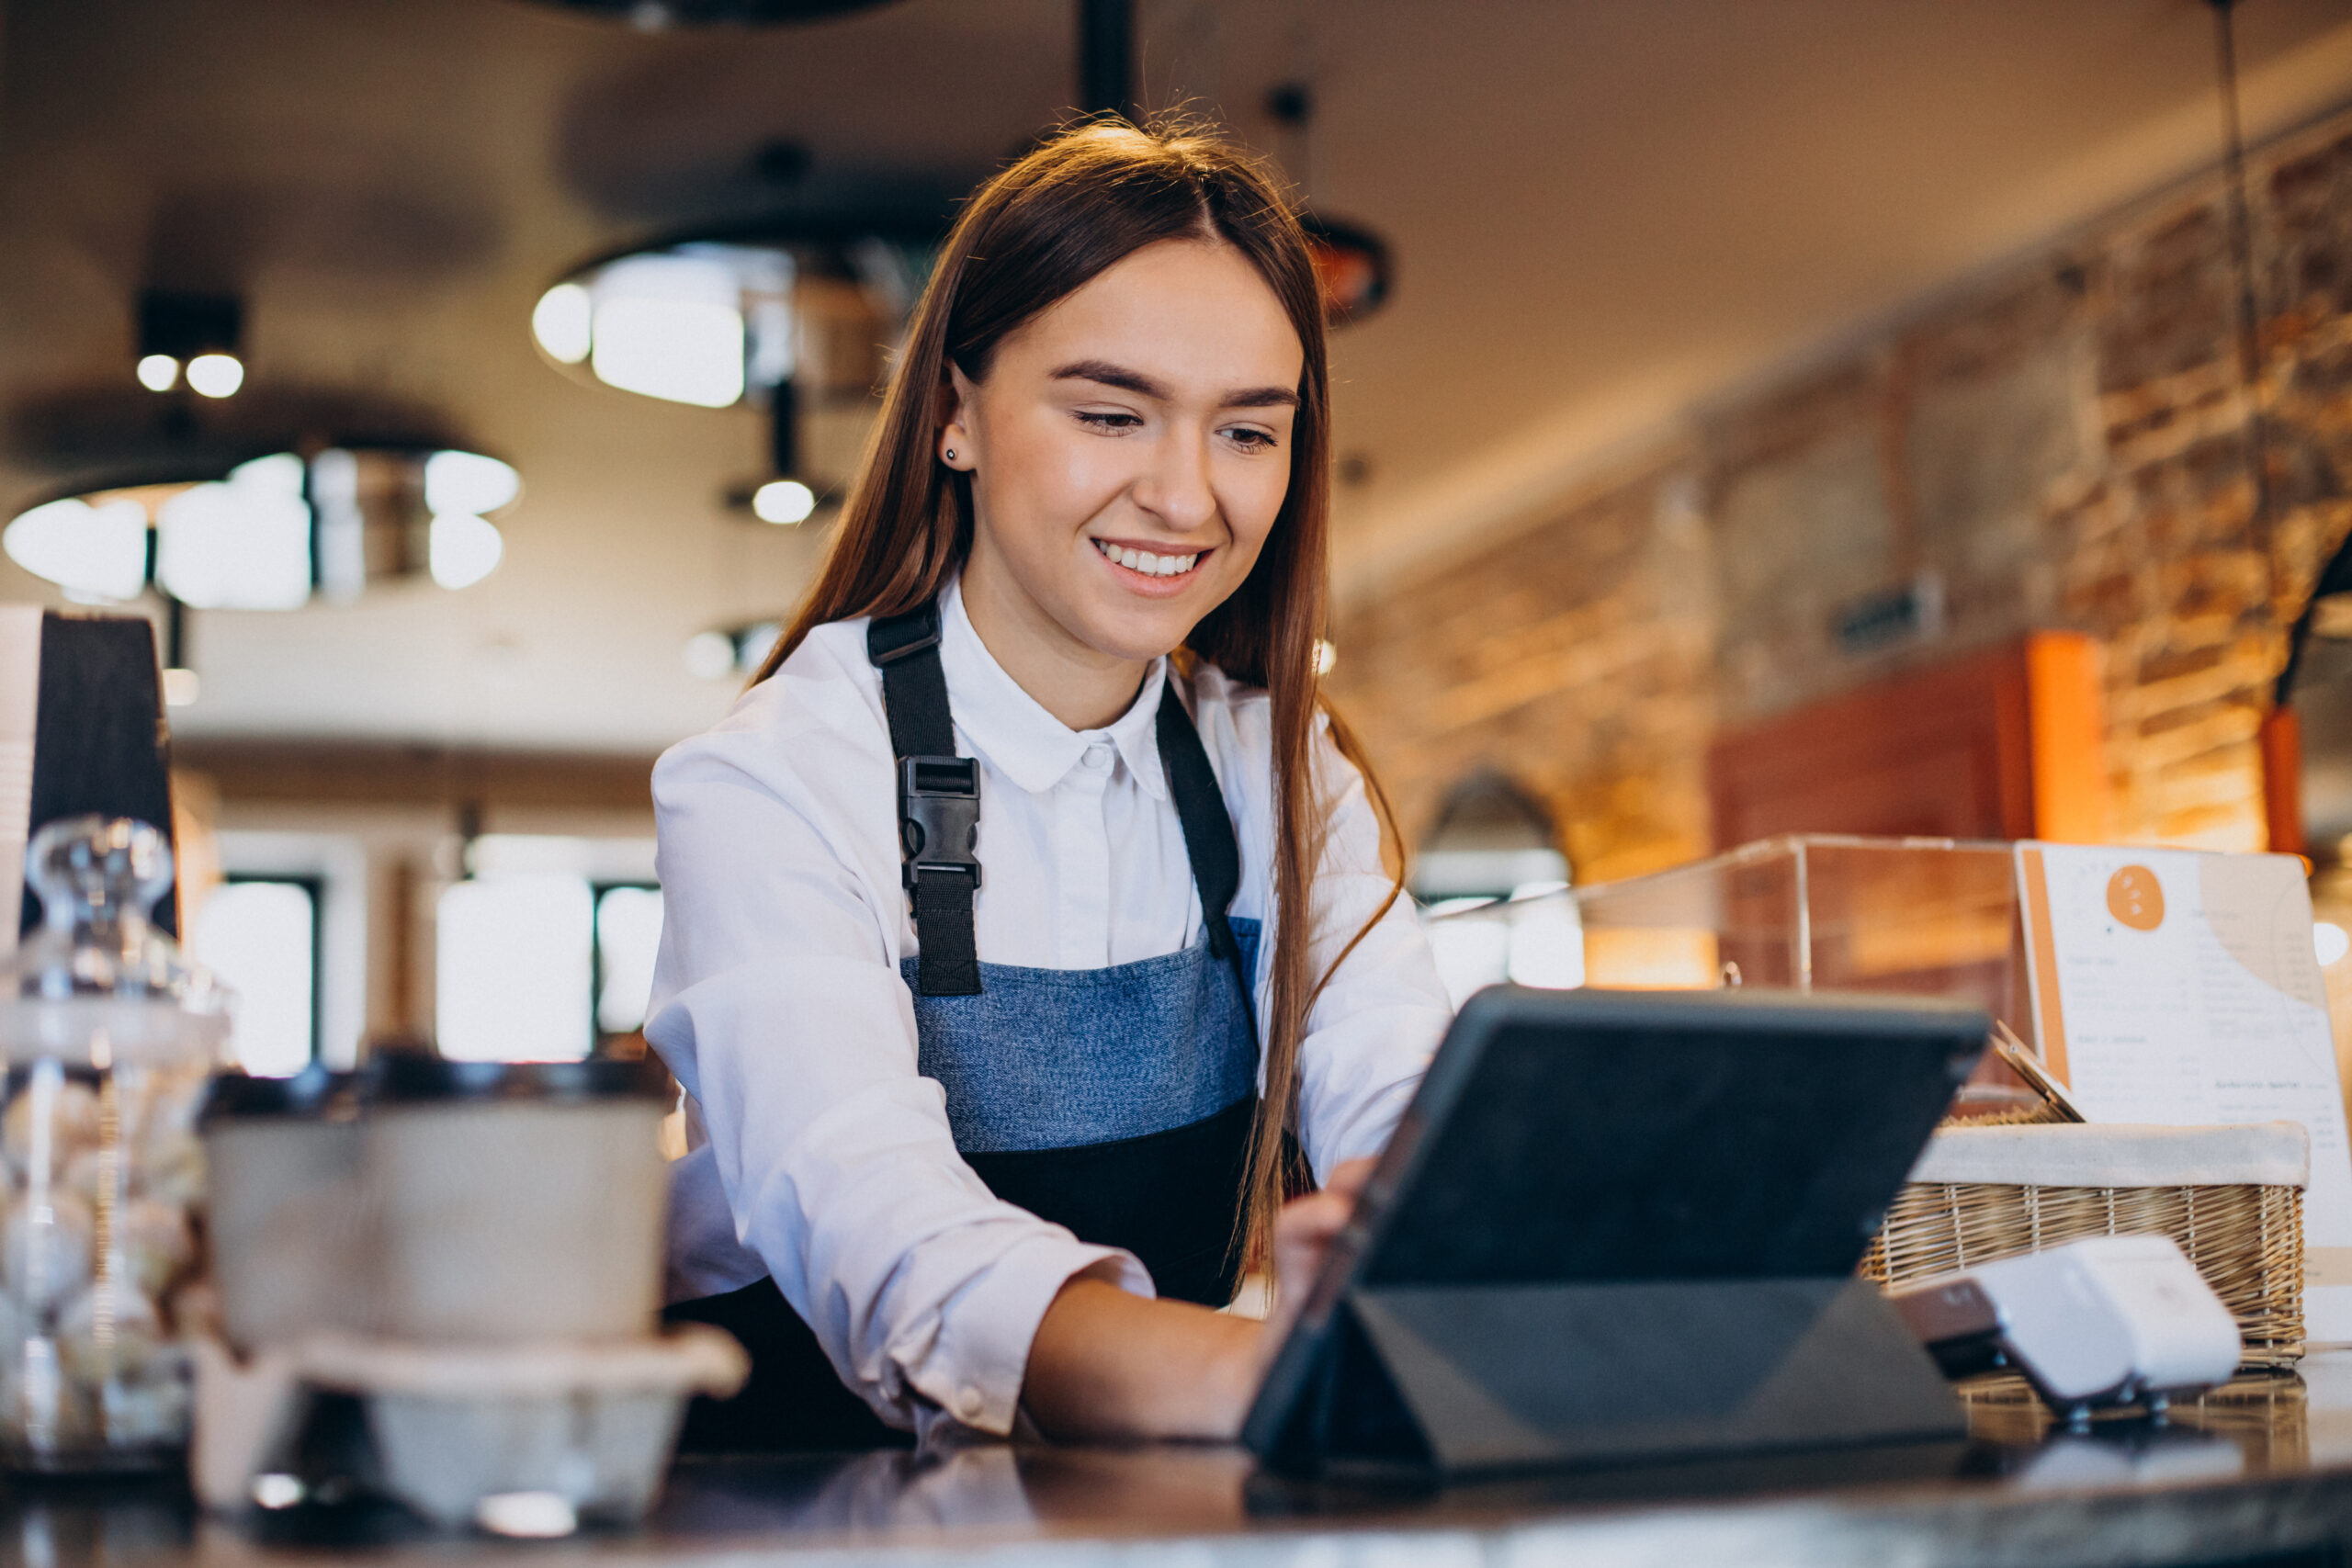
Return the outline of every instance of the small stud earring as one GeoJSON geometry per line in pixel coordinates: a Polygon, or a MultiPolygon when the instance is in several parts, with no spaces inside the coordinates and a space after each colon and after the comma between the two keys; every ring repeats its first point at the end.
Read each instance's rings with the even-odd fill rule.
{"type": "Polygon", "coordinates": [[[952,462],[956,457],[956,454],[954,448],[946,448],[944,454],[945,459],[952,462]]]}

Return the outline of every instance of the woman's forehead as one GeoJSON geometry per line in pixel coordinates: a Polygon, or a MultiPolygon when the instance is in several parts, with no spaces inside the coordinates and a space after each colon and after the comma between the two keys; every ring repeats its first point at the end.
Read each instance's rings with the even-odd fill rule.
{"type": "Polygon", "coordinates": [[[1223,243],[1187,239],[1160,242],[1132,253],[1040,313],[1005,340],[995,364],[1025,376],[1051,376],[1057,367],[1079,362],[1102,362],[1128,368],[1182,395],[1219,396],[1237,388],[1296,384],[1304,361],[1304,346],[1278,296],[1243,253],[1223,243]]]}

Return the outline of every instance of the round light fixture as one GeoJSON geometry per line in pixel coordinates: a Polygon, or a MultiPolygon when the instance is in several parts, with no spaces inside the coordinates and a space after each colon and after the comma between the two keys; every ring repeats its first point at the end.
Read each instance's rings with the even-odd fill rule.
{"type": "Polygon", "coordinates": [[[216,400],[232,396],[243,385],[246,370],[240,357],[243,321],[243,303],[235,296],[197,295],[151,288],[142,291],[136,301],[136,377],[141,386],[158,394],[171,391],[185,377],[186,386],[199,395],[216,400]]]}
{"type": "Polygon", "coordinates": [[[83,602],[110,603],[131,599],[142,592],[148,581],[150,511],[140,500],[120,493],[90,498],[66,497],[36,506],[17,515],[0,535],[0,547],[23,569],[64,589],[69,598],[83,602]]]}
{"type": "Polygon", "coordinates": [[[762,522],[784,525],[797,525],[807,520],[815,511],[817,498],[810,487],[798,479],[774,479],[758,487],[752,493],[751,504],[753,513],[762,522]]]}
{"type": "Polygon", "coordinates": [[[843,237],[724,238],[659,242],[585,264],[547,289],[533,307],[532,337],[549,361],[603,385],[667,400],[716,409],[747,401],[766,405],[780,384],[797,383],[803,395],[867,397],[881,378],[886,352],[926,276],[936,234],[924,223],[897,220],[824,226],[843,231],[843,237]]]}
{"type": "Polygon", "coordinates": [[[846,479],[872,421],[890,355],[931,265],[949,203],[944,196],[888,210],[766,220],[713,234],[658,240],[582,265],[544,290],[531,312],[532,336],[548,362],[581,380],[663,400],[712,409],[747,404],[765,410],[771,429],[765,482],[727,491],[728,504],[750,508],[762,522],[791,525],[817,516],[822,498],[846,479]]]}
{"type": "Polygon", "coordinates": [[[696,634],[688,640],[684,651],[684,662],[689,672],[698,679],[714,680],[724,678],[738,668],[737,644],[727,633],[715,630],[707,630],[696,634]]]}
{"type": "Polygon", "coordinates": [[[217,400],[230,398],[239,390],[244,380],[244,366],[235,355],[225,353],[208,353],[192,357],[185,367],[187,386],[201,396],[217,400]]]}
{"type": "Polygon", "coordinates": [[[1364,320],[1382,307],[1389,295],[1393,272],[1390,249],[1384,239],[1365,228],[1308,216],[1302,218],[1329,323],[1335,328],[1364,320]]]}
{"type": "Polygon", "coordinates": [[[583,285],[567,282],[551,287],[538,300],[532,316],[533,335],[543,350],[560,364],[577,365],[588,357],[593,343],[594,297],[583,285]]]}
{"type": "Polygon", "coordinates": [[[744,625],[705,630],[689,638],[683,652],[688,671],[699,679],[713,680],[756,673],[782,633],[782,625],[775,620],[763,620],[744,625]]]}
{"type": "Polygon", "coordinates": [[[462,513],[435,513],[429,526],[428,563],[431,576],[439,586],[451,591],[469,587],[487,577],[500,563],[503,551],[503,537],[496,526],[481,516],[462,513]]]}
{"type": "Polygon", "coordinates": [[[119,604],[153,588],[172,602],[201,609],[289,610],[318,597],[347,601],[372,585],[426,573],[447,589],[470,586],[496,568],[503,550],[498,528],[487,517],[518,499],[521,482],[511,465],[458,448],[330,446],[306,457],[288,451],[256,457],[222,473],[122,485],[50,501],[23,511],[0,532],[0,547],[20,568],[52,582],[79,603],[119,604]]]}

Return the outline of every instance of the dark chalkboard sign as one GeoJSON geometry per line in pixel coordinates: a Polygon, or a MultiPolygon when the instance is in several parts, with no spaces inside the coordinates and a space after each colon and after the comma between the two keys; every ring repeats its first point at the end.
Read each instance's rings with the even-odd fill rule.
{"type": "MultiPolygon", "coordinates": [[[[169,744],[153,625],[141,617],[47,613],[42,616],[28,836],[57,818],[92,813],[145,820],[170,838],[174,830],[169,776],[169,744]]],[[[176,891],[161,900],[154,914],[159,926],[177,935],[178,917],[176,891]]],[[[40,920],[40,900],[24,888],[20,930],[29,930],[40,920]]]]}

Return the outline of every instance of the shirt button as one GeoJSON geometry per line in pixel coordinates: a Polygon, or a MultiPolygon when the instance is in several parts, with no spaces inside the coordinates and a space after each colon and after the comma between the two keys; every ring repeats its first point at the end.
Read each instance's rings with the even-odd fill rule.
{"type": "Polygon", "coordinates": [[[1095,743],[1087,748],[1082,758],[1083,764],[1087,769],[1098,771],[1106,768],[1111,761],[1112,749],[1105,743],[1095,743]]]}
{"type": "Polygon", "coordinates": [[[977,1422],[985,1411],[985,1400],[982,1392],[976,1387],[967,1386],[959,1393],[956,1406],[957,1414],[967,1423],[977,1422]]]}

